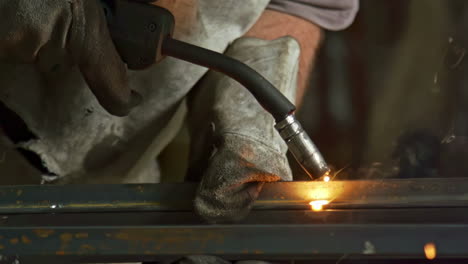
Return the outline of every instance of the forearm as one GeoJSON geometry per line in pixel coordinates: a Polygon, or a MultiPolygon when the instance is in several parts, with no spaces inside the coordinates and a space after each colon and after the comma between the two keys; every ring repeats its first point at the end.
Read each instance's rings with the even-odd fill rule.
{"type": "Polygon", "coordinates": [[[193,25],[196,24],[197,16],[197,12],[198,0],[158,0],[152,4],[168,9],[174,16],[176,21],[175,26],[174,34],[175,38],[180,38],[181,35],[189,34],[190,31],[193,30],[193,25]]]}
{"type": "Polygon", "coordinates": [[[320,44],[322,36],[322,31],[320,27],[304,19],[281,12],[270,10],[265,10],[260,18],[256,23],[244,36],[258,38],[267,40],[271,40],[286,36],[290,36],[297,40],[301,49],[297,85],[296,104],[300,105],[304,94],[309,84],[310,77],[314,63],[318,48],[320,44]]]}
{"type": "MultiPolygon", "coordinates": [[[[245,35],[245,36],[268,40],[276,39],[285,36],[290,36],[297,40],[301,48],[301,53],[299,65],[299,70],[298,74],[296,104],[300,104],[303,96],[308,86],[310,77],[317,51],[321,41],[322,33],[321,28],[305,19],[277,11],[269,10],[265,10],[259,19],[249,31],[245,35]]],[[[177,23],[175,35],[182,33],[190,29],[190,27],[196,19],[196,10],[197,0],[181,0],[177,1],[169,0],[159,0],[156,4],[172,11],[176,18],[177,23]]]]}

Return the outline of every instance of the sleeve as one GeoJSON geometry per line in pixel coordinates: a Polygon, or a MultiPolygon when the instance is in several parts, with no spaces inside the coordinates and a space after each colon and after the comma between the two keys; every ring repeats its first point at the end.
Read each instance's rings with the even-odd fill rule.
{"type": "Polygon", "coordinates": [[[335,31],[344,29],[351,25],[359,9],[359,0],[271,0],[267,9],[269,9],[286,13],[306,19],[326,29],[335,31]]]}

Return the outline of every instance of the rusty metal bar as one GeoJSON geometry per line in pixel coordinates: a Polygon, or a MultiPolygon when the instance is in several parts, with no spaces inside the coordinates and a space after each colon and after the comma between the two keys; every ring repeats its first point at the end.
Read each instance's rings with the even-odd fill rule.
{"type": "Polygon", "coordinates": [[[18,256],[25,259],[37,260],[41,258],[65,261],[108,262],[115,261],[150,261],[174,259],[191,254],[214,254],[230,259],[336,259],[343,258],[422,259],[424,244],[431,242],[437,244],[437,258],[468,258],[468,179],[431,179],[331,182],[300,182],[267,184],[249,216],[241,222],[234,225],[206,225],[192,211],[192,201],[196,188],[194,184],[118,185],[18,186],[0,187],[0,257],[6,259],[18,256]],[[321,212],[311,211],[307,202],[319,199],[327,199],[333,202],[321,212]]]}
{"type": "Polygon", "coordinates": [[[196,226],[118,226],[82,227],[16,228],[3,229],[0,238],[0,254],[7,256],[33,256],[80,257],[93,256],[124,257],[133,261],[173,259],[188,255],[198,255],[202,254],[223,256],[228,259],[309,259],[338,258],[342,256],[400,258],[424,258],[424,246],[428,243],[436,244],[438,258],[462,257],[468,259],[468,225],[426,225],[422,224],[404,225],[393,224],[371,225],[341,225],[234,225],[196,226]]]}
{"type": "MultiPolygon", "coordinates": [[[[254,206],[254,210],[285,209],[308,209],[308,201],[324,199],[332,201],[328,209],[372,208],[433,207],[441,207],[464,206],[468,205],[468,179],[458,178],[448,178],[446,179],[419,179],[368,181],[302,182],[283,182],[266,184],[259,198],[254,206]]],[[[0,212],[5,214],[18,213],[96,212],[129,211],[191,211],[193,198],[195,194],[196,184],[184,183],[180,184],[113,185],[71,185],[57,186],[53,185],[31,186],[6,186],[0,187],[0,212]]]]}

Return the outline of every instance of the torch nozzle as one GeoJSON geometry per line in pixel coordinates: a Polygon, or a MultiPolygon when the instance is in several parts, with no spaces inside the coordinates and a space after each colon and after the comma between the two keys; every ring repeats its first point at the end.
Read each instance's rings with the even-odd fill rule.
{"type": "Polygon", "coordinates": [[[303,129],[300,123],[296,120],[295,116],[292,114],[286,117],[283,121],[277,123],[275,126],[278,131],[289,147],[289,150],[307,174],[313,179],[320,178],[329,174],[330,173],[330,169],[328,165],[325,161],[321,153],[307,134],[303,129]]]}

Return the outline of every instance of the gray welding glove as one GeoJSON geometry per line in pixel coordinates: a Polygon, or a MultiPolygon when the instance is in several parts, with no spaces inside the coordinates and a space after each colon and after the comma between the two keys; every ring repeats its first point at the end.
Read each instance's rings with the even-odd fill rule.
{"type": "Polygon", "coordinates": [[[199,256],[192,256],[186,257],[180,260],[173,263],[174,264],[229,264],[233,263],[234,264],[272,264],[274,263],[263,261],[250,260],[233,262],[227,261],[218,257],[212,256],[207,256],[201,255],[199,256]]]}
{"type": "MultiPolygon", "coordinates": [[[[287,147],[275,129],[273,117],[264,110],[248,90],[235,81],[220,73],[210,71],[200,82],[191,98],[189,105],[189,125],[191,132],[191,144],[188,179],[196,180],[195,176],[203,175],[194,201],[197,212],[209,222],[218,223],[236,221],[246,216],[265,182],[286,181],[292,180],[292,174],[286,157],[287,147]]],[[[228,48],[226,55],[233,57],[251,66],[266,78],[292,101],[295,96],[298,59],[300,51],[297,42],[288,36],[272,41],[268,41],[252,38],[242,38],[237,40],[228,48]]]]}
{"type": "Polygon", "coordinates": [[[189,256],[175,262],[172,264],[231,264],[231,262],[222,259],[218,257],[212,256],[197,255],[195,256],[189,256]]]}
{"type": "Polygon", "coordinates": [[[128,114],[131,108],[140,101],[140,97],[129,89],[125,65],[118,54],[111,40],[103,10],[98,0],[41,0],[37,1],[25,0],[1,0],[0,5],[0,61],[8,63],[21,63],[36,64],[41,72],[46,76],[53,75],[70,66],[77,65],[88,85],[100,103],[109,113],[120,116],[128,114]]]}

